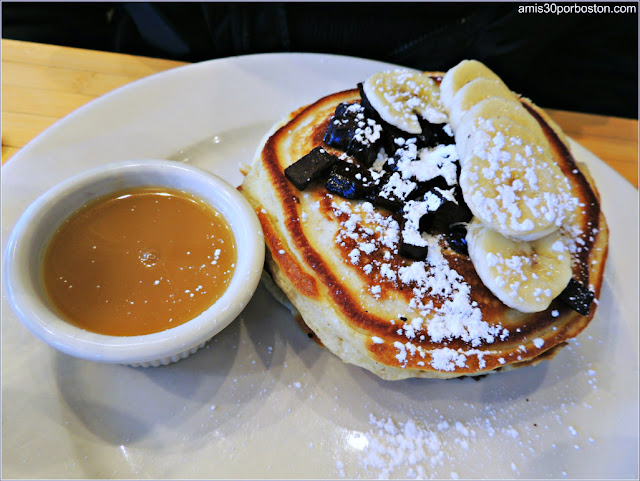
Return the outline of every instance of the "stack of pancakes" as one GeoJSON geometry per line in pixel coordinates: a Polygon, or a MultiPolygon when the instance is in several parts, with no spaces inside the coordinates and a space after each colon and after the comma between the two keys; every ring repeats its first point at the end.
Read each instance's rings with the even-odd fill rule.
{"type": "MultiPolygon", "coordinates": [[[[363,367],[384,379],[394,380],[412,377],[443,378],[483,374],[535,363],[552,357],[569,339],[578,335],[588,324],[595,313],[596,301],[585,316],[557,298],[540,312],[522,312],[506,305],[482,282],[469,256],[449,242],[446,233],[423,235],[429,254],[422,260],[411,259],[399,253],[401,229],[396,212],[379,206],[367,199],[349,199],[328,191],[325,179],[311,180],[305,190],[299,190],[285,175],[285,170],[318,147],[344,161],[359,164],[354,157],[325,143],[325,134],[340,104],[362,104],[361,88],[328,95],[294,112],[277,124],[260,145],[255,160],[240,189],[255,208],[263,228],[268,253],[265,266],[276,295],[285,295],[287,304],[324,346],[344,361],[363,367]]],[[[528,100],[514,95],[515,99],[534,117],[550,146],[550,154],[566,178],[577,207],[570,217],[571,266],[573,279],[599,297],[607,251],[608,232],[595,186],[584,166],[576,162],[563,134],[541,109],[528,100]]],[[[428,76],[439,85],[445,73],[428,71],[428,76]]],[[[390,157],[384,150],[377,157],[376,164],[390,157]]]]}

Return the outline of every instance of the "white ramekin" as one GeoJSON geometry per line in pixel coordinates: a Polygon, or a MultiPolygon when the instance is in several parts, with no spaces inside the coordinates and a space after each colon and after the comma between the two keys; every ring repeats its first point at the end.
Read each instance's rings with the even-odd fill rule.
{"type": "Polygon", "coordinates": [[[53,347],[70,355],[93,361],[126,364],[143,367],[164,365],[181,359],[196,351],[237,317],[253,295],[260,279],[264,260],[264,239],[260,224],[252,207],[236,189],[220,178],[206,171],[177,162],[162,160],[138,160],[108,164],[77,175],[57,185],[36,199],[25,211],[18,221],[9,238],[5,261],[5,270],[9,302],[22,323],[38,337],[53,347]],[[235,237],[238,257],[233,276],[226,291],[210,308],[186,323],[158,333],[134,336],[114,336],[97,334],[74,326],[59,316],[46,295],[41,277],[41,268],[43,252],[51,236],[64,219],[88,201],[117,190],[142,185],[159,185],[181,190],[193,195],[217,209],[229,222],[235,237]]]}

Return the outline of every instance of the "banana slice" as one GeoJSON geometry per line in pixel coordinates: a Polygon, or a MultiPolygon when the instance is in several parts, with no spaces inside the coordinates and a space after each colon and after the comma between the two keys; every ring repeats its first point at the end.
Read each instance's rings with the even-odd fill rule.
{"type": "Polygon", "coordinates": [[[442,80],[440,86],[441,99],[444,106],[450,112],[454,97],[461,88],[469,82],[477,78],[484,78],[502,81],[497,75],[482,63],[476,60],[464,60],[447,71],[442,80]]]}
{"type": "Polygon", "coordinates": [[[464,153],[466,157],[475,155],[483,157],[485,152],[495,144],[504,145],[503,137],[510,140],[515,149],[522,150],[528,145],[532,149],[531,153],[526,149],[527,157],[536,153],[546,156],[551,156],[550,146],[546,137],[541,134],[542,130],[536,129],[540,126],[536,123],[525,126],[512,116],[497,116],[486,119],[480,117],[476,118],[476,128],[468,133],[464,133],[466,137],[464,153]]]}
{"type": "Polygon", "coordinates": [[[505,237],[485,226],[476,218],[469,224],[466,238],[470,257],[477,273],[484,284],[492,293],[506,305],[522,312],[537,312],[546,310],[550,304],[564,289],[572,276],[571,257],[565,242],[559,231],[535,241],[515,241],[505,237]]]}
{"type": "Polygon", "coordinates": [[[376,73],[367,79],[363,84],[363,90],[372,107],[376,110],[382,119],[392,125],[412,134],[422,134],[422,129],[419,122],[418,115],[432,123],[438,124],[447,122],[448,117],[444,108],[440,101],[439,87],[431,77],[418,71],[400,69],[376,73]]]}
{"type": "Polygon", "coordinates": [[[489,227],[503,235],[527,241],[539,239],[558,229],[566,218],[575,207],[566,178],[543,145],[538,144],[538,138],[530,131],[509,118],[488,119],[483,126],[483,130],[478,130],[470,137],[468,155],[462,164],[459,182],[465,201],[473,214],[489,227]]]}
{"type": "Polygon", "coordinates": [[[492,119],[500,117],[506,117],[523,126],[530,130],[538,139],[541,144],[548,143],[542,129],[537,121],[526,109],[520,102],[516,100],[497,97],[490,97],[477,103],[464,114],[458,126],[454,131],[456,143],[456,149],[460,158],[464,161],[467,151],[467,142],[474,131],[479,129],[483,129],[483,124],[492,119]]]}
{"type": "MultiPolygon", "coordinates": [[[[538,115],[540,115],[544,121],[544,122],[548,124],[556,134],[564,145],[570,150],[570,145],[562,129],[544,110],[539,108],[537,111],[538,115]]],[[[523,100],[528,104],[535,106],[535,104],[529,99],[523,97],[523,100]]]]}
{"type": "Polygon", "coordinates": [[[491,97],[497,97],[509,100],[518,101],[518,97],[500,80],[491,79],[480,77],[469,82],[459,89],[453,98],[449,110],[449,122],[454,131],[458,128],[464,114],[474,106],[481,101],[491,97]]]}

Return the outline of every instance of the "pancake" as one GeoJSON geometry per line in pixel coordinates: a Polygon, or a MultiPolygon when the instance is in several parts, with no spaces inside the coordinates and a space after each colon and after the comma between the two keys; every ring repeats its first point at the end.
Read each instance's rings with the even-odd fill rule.
{"type": "MultiPolygon", "coordinates": [[[[352,89],[327,96],[299,109],[280,122],[265,137],[240,189],[256,210],[264,231],[267,252],[265,270],[296,314],[325,347],[344,361],[368,370],[389,381],[412,377],[441,378],[482,375],[532,364],[552,358],[570,338],[577,336],[594,317],[597,299],[584,316],[559,299],[553,300],[547,310],[523,313],[502,303],[480,279],[469,256],[456,247],[447,229],[436,229],[421,236],[429,251],[425,259],[415,260],[399,253],[403,233],[398,213],[383,207],[369,199],[347,199],[327,190],[326,176],[299,190],[285,175],[285,170],[317,147],[356,167],[362,163],[353,156],[324,143],[325,134],[340,104],[362,104],[360,89],[352,89]]],[[[519,98],[520,105],[535,118],[549,145],[548,152],[567,178],[571,193],[580,203],[561,227],[568,239],[573,279],[599,297],[607,253],[608,232],[595,185],[585,169],[575,161],[558,126],[549,121],[545,113],[526,98],[519,98]]],[[[369,170],[379,170],[390,160],[383,148],[369,170]]],[[[444,73],[431,71],[428,75],[439,83],[444,73]]]]}

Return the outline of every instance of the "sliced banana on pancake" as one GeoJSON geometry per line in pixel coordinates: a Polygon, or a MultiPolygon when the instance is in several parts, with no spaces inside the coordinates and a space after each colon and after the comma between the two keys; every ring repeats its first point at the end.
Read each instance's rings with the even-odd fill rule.
{"type": "Polygon", "coordinates": [[[469,82],[459,89],[453,98],[449,110],[449,123],[455,131],[458,127],[464,114],[481,101],[491,97],[497,97],[511,100],[518,101],[518,97],[500,80],[479,77],[469,82]]]}
{"type": "Polygon", "coordinates": [[[546,310],[550,304],[565,288],[572,276],[571,257],[565,242],[558,231],[535,241],[514,241],[503,236],[482,224],[477,218],[469,224],[466,238],[470,257],[477,273],[487,288],[506,305],[522,312],[537,312],[546,310]]]}
{"type": "Polygon", "coordinates": [[[470,137],[468,155],[462,164],[459,182],[465,201],[473,214],[489,227],[504,235],[524,240],[533,240],[541,238],[558,229],[572,208],[564,174],[553,160],[548,150],[538,143],[538,138],[530,131],[508,118],[488,119],[483,125],[484,130],[478,130],[470,137]]]}
{"type": "Polygon", "coordinates": [[[519,101],[511,99],[507,99],[499,97],[489,97],[477,103],[464,114],[458,126],[454,131],[456,143],[456,148],[459,156],[463,163],[467,153],[467,143],[473,132],[483,128],[483,123],[488,120],[499,117],[505,117],[510,119],[528,129],[539,138],[540,143],[546,142],[546,138],[538,122],[526,109],[519,101]]]}
{"type": "Polygon", "coordinates": [[[372,106],[384,121],[406,132],[413,134],[422,134],[422,128],[419,122],[419,115],[431,123],[439,124],[447,122],[448,117],[444,108],[440,101],[439,86],[429,75],[420,72],[406,69],[400,69],[376,73],[367,79],[363,84],[364,93],[372,106]]]}
{"type": "MultiPolygon", "coordinates": [[[[566,135],[564,133],[562,128],[554,121],[552,117],[548,115],[546,111],[538,107],[535,111],[542,119],[554,132],[569,151],[572,145],[568,142],[566,135]]],[[[521,97],[523,101],[525,101],[529,106],[537,107],[531,100],[527,98],[521,97]]]]}
{"type": "Polygon", "coordinates": [[[501,79],[491,70],[479,61],[473,60],[464,60],[447,71],[442,80],[440,87],[441,101],[446,108],[450,110],[454,97],[459,90],[469,82],[477,78],[483,78],[496,80],[501,82],[501,79]]]}

